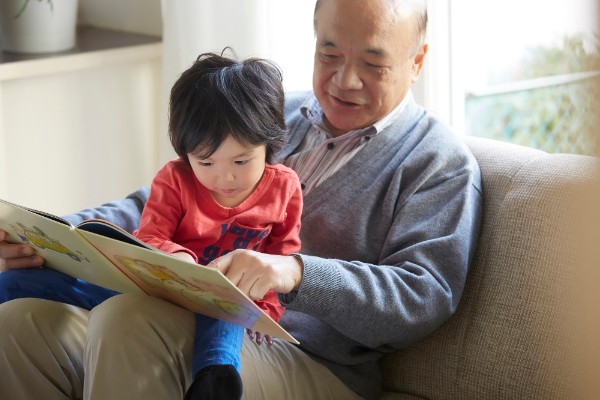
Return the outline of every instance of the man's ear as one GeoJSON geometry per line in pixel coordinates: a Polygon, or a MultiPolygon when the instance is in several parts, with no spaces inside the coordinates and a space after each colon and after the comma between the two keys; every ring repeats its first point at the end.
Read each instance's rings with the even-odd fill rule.
{"type": "Polygon", "coordinates": [[[424,64],[425,59],[428,49],[428,44],[424,43],[419,49],[413,59],[412,72],[412,83],[416,82],[419,77],[424,64]]]}

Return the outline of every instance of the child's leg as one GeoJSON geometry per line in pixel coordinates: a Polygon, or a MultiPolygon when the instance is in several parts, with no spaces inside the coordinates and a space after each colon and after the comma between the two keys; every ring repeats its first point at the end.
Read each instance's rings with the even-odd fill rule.
{"type": "Polygon", "coordinates": [[[196,314],[196,329],[194,345],[192,376],[194,376],[203,368],[212,365],[224,365],[229,364],[234,366],[239,373],[240,369],[240,353],[244,329],[234,324],[198,314],[196,314]]]}
{"type": "Polygon", "coordinates": [[[194,345],[192,372],[193,382],[186,394],[185,400],[204,399],[240,399],[242,394],[242,384],[240,376],[240,355],[244,329],[237,325],[202,315],[196,313],[196,329],[194,345]]]}
{"type": "Polygon", "coordinates": [[[58,271],[47,268],[30,268],[24,269],[7,270],[0,273],[0,303],[19,298],[31,297],[50,300],[78,306],[89,310],[109,298],[119,293],[69,276],[58,271]]]}

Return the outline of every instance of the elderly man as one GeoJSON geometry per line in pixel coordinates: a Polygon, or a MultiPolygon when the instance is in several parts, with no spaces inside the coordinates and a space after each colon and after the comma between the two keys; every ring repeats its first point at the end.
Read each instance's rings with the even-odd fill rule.
{"type": "MultiPolygon", "coordinates": [[[[297,172],[303,185],[302,253],[278,257],[244,250],[229,253],[209,265],[220,270],[252,298],[260,298],[268,289],[275,289],[286,311],[280,323],[301,342],[299,347],[279,340],[266,347],[245,339],[242,351],[243,399],[376,399],[381,391],[381,375],[376,362],[385,354],[406,347],[428,335],[454,313],[460,299],[479,230],[481,191],[478,165],[461,141],[443,124],[414,101],[410,88],[420,74],[428,48],[425,39],[427,12],[424,0],[318,0],[315,9],[316,46],[314,64],[313,92],[289,95],[285,105],[290,138],[279,159],[297,172]]],[[[0,392],[12,399],[181,399],[191,381],[190,370],[194,331],[194,314],[165,302],[142,295],[115,295],[89,311],[47,299],[11,299],[2,289],[10,274],[0,273],[0,321],[5,321],[0,336],[0,392]]],[[[70,216],[73,221],[91,216],[105,217],[133,229],[147,192],[142,190],[125,200],[70,216]]],[[[40,265],[43,260],[31,255],[32,250],[0,241],[0,270],[40,265]]],[[[18,276],[22,286],[28,285],[43,268],[18,276]]],[[[103,290],[79,281],[82,290],[103,290]]]]}

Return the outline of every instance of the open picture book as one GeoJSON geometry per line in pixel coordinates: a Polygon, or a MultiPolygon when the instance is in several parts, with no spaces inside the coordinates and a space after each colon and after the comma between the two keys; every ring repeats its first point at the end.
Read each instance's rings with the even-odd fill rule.
{"type": "Polygon", "coordinates": [[[82,280],[123,293],[140,292],[172,302],[193,312],[223,320],[294,343],[299,343],[219,271],[179,259],[142,242],[129,233],[109,222],[97,219],[87,220],[75,226],[57,216],[22,206],[0,199],[0,228],[9,234],[7,241],[14,243],[26,243],[33,247],[46,261],[45,266],[82,280]]]}

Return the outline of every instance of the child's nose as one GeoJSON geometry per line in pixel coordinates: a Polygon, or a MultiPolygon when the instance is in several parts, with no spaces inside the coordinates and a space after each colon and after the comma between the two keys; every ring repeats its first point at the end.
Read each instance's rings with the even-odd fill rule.
{"type": "Polygon", "coordinates": [[[230,182],[235,180],[235,176],[233,172],[231,171],[225,171],[223,175],[223,179],[226,181],[230,182]]]}

